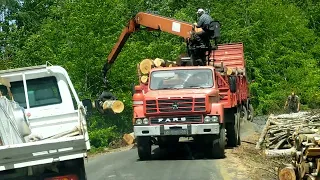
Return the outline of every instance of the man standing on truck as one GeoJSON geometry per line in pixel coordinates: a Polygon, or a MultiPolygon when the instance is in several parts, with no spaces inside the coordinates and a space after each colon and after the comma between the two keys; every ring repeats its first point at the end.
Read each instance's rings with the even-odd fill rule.
{"type": "Polygon", "coordinates": [[[284,107],[285,109],[288,105],[288,109],[289,113],[293,113],[292,112],[294,113],[299,112],[300,108],[300,104],[299,97],[293,92],[292,91],[291,95],[289,95],[284,107]]]}
{"type": "Polygon", "coordinates": [[[208,42],[210,39],[210,35],[211,37],[214,33],[214,22],[211,16],[206,13],[205,12],[202,8],[198,9],[197,14],[199,18],[198,23],[194,25],[198,28],[202,28],[203,31],[197,32],[194,34],[196,35],[195,37],[202,45],[204,42],[208,42]]]}

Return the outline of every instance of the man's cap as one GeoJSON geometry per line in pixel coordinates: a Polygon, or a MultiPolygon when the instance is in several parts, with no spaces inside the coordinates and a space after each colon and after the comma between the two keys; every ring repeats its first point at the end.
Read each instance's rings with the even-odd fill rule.
{"type": "Polygon", "coordinates": [[[204,9],[200,8],[199,8],[197,12],[197,14],[200,14],[205,12],[204,9]]]}

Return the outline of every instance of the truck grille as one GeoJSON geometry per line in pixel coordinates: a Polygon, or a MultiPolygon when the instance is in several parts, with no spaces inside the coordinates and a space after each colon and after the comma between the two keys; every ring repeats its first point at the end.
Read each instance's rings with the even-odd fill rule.
{"type": "Polygon", "coordinates": [[[147,100],[146,103],[146,113],[155,113],[160,112],[158,113],[178,112],[205,112],[206,108],[205,107],[205,98],[191,98],[187,97],[189,98],[176,98],[164,99],[160,98],[156,100],[147,100]]]}
{"type": "Polygon", "coordinates": [[[176,117],[172,116],[168,117],[150,117],[151,124],[159,124],[176,123],[201,123],[202,121],[202,115],[197,115],[193,116],[180,116],[176,117]]]}

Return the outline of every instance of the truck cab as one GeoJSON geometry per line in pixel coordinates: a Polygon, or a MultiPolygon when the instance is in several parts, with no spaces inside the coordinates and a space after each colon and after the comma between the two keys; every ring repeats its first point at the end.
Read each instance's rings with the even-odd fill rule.
{"type": "Polygon", "coordinates": [[[156,142],[161,148],[178,142],[180,137],[192,137],[195,141],[199,141],[209,149],[211,156],[223,157],[225,144],[224,113],[223,104],[219,103],[219,91],[216,79],[214,67],[206,66],[186,66],[184,67],[173,67],[155,68],[151,70],[148,83],[148,85],[136,86],[136,92],[133,97],[134,113],[133,121],[134,125],[134,133],[137,138],[139,156],[143,159],[150,158],[149,150],[152,142],[156,142]],[[216,138],[218,143],[212,143],[216,138]],[[139,145],[141,150],[139,152],[139,145]]]}
{"type": "MultiPolygon", "coordinates": [[[[0,130],[0,138],[2,142],[2,146],[0,146],[0,176],[5,179],[31,179],[35,178],[42,179],[86,179],[84,164],[84,158],[86,158],[86,152],[90,149],[90,145],[86,122],[86,111],[75,90],[66,70],[59,66],[50,66],[45,65],[39,66],[14,69],[0,71],[0,77],[10,83],[10,88],[0,85],[1,97],[7,104],[7,108],[15,104],[23,108],[26,124],[25,128],[29,128],[31,133],[27,135],[13,130],[15,125],[3,124],[0,130]],[[14,142],[9,136],[19,137],[14,142]]],[[[12,116],[18,124],[16,115],[13,112],[12,116]]],[[[4,118],[2,122],[8,122],[12,119],[4,118]]],[[[0,115],[10,112],[1,111],[0,115]]]]}

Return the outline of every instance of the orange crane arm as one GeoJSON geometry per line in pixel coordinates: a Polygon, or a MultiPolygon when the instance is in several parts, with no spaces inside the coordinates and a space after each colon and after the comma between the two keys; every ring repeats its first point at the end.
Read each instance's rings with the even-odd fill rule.
{"type": "Polygon", "coordinates": [[[135,32],[135,31],[139,30],[140,26],[142,26],[146,27],[151,30],[157,30],[165,32],[176,35],[182,37],[186,39],[190,37],[190,34],[193,28],[192,24],[165,17],[149,13],[141,12],[139,12],[134,18],[130,20],[128,24],[123,30],[117,42],[114,46],[112,50],[107,59],[108,63],[108,64],[112,64],[114,62],[121,51],[125,43],[129,37],[131,33],[135,32]]]}

